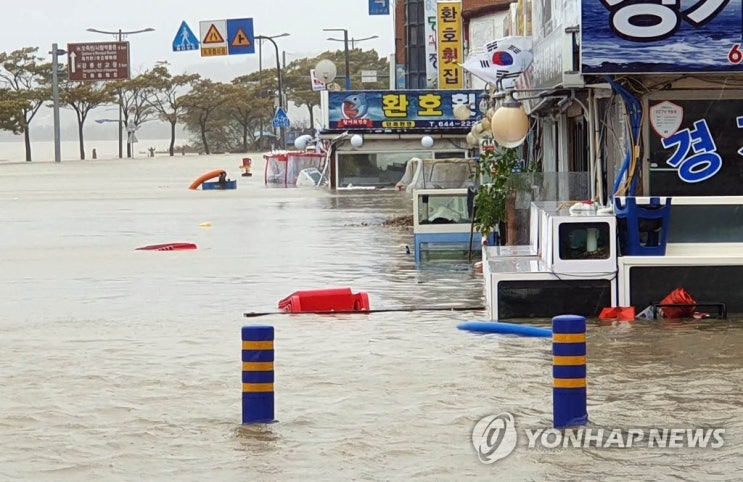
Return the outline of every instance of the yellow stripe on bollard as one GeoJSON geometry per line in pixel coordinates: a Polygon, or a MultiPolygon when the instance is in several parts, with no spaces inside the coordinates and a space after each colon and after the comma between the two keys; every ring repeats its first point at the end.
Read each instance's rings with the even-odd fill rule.
{"type": "Polygon", "coordinates": [[[274,350],[274,343],[271,339],[270,341],[242,341],[242,350],[274,350]]]}
{"type": "Polygon", "coordinates": [[[553,364],[561,366],[578,366],[586,364],[586,356],[553,356],[553,364]]]}
{"type": "Polygon", "coordinates": [[[586,388],[586,378],[565,379],[555,378],[553,381],[553,388],[586,388]]]}
{"type": "Polygon", "coordinates": [[[268,392],[274,392],[274,383],[242,383],[242,389],[243,393],[268,392]]]}
{"type": "Polygon", "coordinates": [[[553,343],[582,343],[586,342],[586,333],[581,333],[569,334],[553,333],[553,343]]]}
{"type": "Polygon", "coordinates": [[[242,371],[270,371],[274,370],[274,362],[242,362],[242,371]]]}

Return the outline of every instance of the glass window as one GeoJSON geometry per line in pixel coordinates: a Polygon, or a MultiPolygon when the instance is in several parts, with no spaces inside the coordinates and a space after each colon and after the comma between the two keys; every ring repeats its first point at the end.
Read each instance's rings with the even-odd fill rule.
{"type": "Polygon", "coordinates": [[[559,251],[559,259],[566,260],[597,259],[608,259],[610,256],[610,233],[609,224],[604,222],[598,223],[595,222],[591,223],[561,223],[559,226],[559,238],[560,242],[559,251]]]}
{"type": "Polygon", "coordinates": [[[473,161],[463,163],[463,158],[437,160],[432,162],[433,151],[419,151],[383,152],[357,153],[359,152],[338,153],[337,186],[341,188],[354,186],[393,187],[402,180],[404,184],[412,183],[415,177],[416,185],[422,188],[458,188],[465,187],[472,183],[473,161]],[[421,160],[422,164],[412,163],[408,168],[408,162],[414,158],[421,160]]]}
{"type": "Polygon", "coordinates": [[[433,194],[419,195],[417,198],[418,204],[419,224],[470,224],[469,214],[467,204],[467,194],[465,192],[461,194],[449,194],[445,195],[433,194]]]}

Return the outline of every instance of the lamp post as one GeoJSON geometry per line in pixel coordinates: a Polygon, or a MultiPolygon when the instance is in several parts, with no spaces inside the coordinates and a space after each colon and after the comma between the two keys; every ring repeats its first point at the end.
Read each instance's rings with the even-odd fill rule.
{"type": "MultiPolygon", "coordinates": [[[[375,39],[379,38],[377,34],[372,36],[366,37],[358,39],[354,38],[350,38],[351,48],[352,50],[356,48],[356,43],[368,40],[375,39]]],[[[327,39],[327,40],[332,41],[344,42],[344,39],[328,38],[327,39]]]]}
{"type": "MultiPolygon", "coordinates": [[[[278,46],[274,39],[277,38],[289,36],[289,33],[283,33],[278,35],[270,36],[257,35],[254,39],[267,40],[272,44],[275,50],[276,60],[277,83],[278,87],[278,107],[283,109],[283,88],[282,81],[281,64],[278,46]]],[[[285,146],[285,132],[284,127],[281,127],[279,138],[282,150],[285,146]]]]}
{"type": "MultiPolygon", "coordinates": [[[[117,31],[106,31],[93,28],[89,28],[85,31],[110,35],[113,35],[120,43],[126,36],[135,34],[154,31],[154,28],[148,28],[130,31],[124,31],[120,29],[117,31]]],[[[119,132],[118,136],[119,146],[118,152],[120,160],[123,156],[123,109],[121,93],[121,89],[118,90],[119,102],[119,115],[118,128],[119,132]]]]}
{"type": "Polygon", "coordinates": [[[53,108],[54,150],[55,162],[57,163],[61,162],[61,147],[60,124],[60,119],[59,72],[59,64],[58,57],[67,53],[64,49],[59,49],[57,43],[53,43],[51,52],[52,56],[52,86],[53,108]]]}
{"type": "Polygon", "coordinates": [[[345,68],[345,85],[347,91],[351,89],[350,74],[349,58],[348,37],[348,29],[323,29],[323,31],[328,32],[343,32],[344,34],[343,42],[344,42],[345,68]]]}

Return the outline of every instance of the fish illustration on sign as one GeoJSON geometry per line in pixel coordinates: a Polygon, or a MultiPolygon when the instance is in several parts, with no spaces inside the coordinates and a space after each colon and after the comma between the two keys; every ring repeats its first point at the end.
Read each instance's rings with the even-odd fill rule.
{"type": "Polygon", "coordinates": [[[366,94],[353,94],[344,98],[342,104],[342,113],[344,118],[349,119],[356,119],[363,118],[367,113],[369,107],[367,101],[366,94]]]}

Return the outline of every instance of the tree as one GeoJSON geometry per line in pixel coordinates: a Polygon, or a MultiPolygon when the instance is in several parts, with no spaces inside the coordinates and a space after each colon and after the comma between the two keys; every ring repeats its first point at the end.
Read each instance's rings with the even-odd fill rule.
{"type": "Polygon", "coordinates": [[[7,129],[17,133],[23,133],[25,146],[26,161],[30,162],[32,158],[29,126],[32,120],[44,102],[51,100],[51,85],[52,69],[51,62],[43,62],[43,58],[37,55],[38,47],[26,47],[9,53],[0,52],[0,83],[11,92],[12,104],[5,104],[7,109],[11,105],[18,109],[15,114],[10,117],[10,124],[7,120],[3,124],[13,128],[7,129]]]}
{"type": "MultiPolygon", "coordinates": [[[[332,61],[338,66],[345,66],[345,49],[336,51],[327,51],[314,58],[303,58],[292,61],[288,66],[282,79],[287,96],[296,106],[306,106],[308,110],[310,125],[314,127],[314,107],[320,104],[320,93],[312,90],[310,70],[314,68],[320,60],[326,59],[332,61]]],[[[364,89],[368,90],[383,89],[387,87],[384,74],[388,74],[389,64],[388,59],[380,58],[375,50],[366,51],[356,48],[349,51],[349,65],[352,81],[352,86],[357,90],[364,89]],[[372,83],[361,83],[361,70],[373,70],[383,74],[382,79],[372,83]]]]}
{"type": "Polygon", "coordinates": [[[152,85],[152,79],[145,74],[141,74],[131,79],[111,82],[111,88],[117,92],[121,106],[123,122],[124,126],[130,134],[127,139],[127,158],[132,157],[133,141],[134,143],[133,134],[142,124],[153,119],[158,115],[157,111],[153,108],[151,100],[154,96],[152,85]]]}
{"type": "MultiPolygon", "coordinates": [[[[227,91],[228,87],[221,83],[217,83],[207,79],[200,79],[194,83],[191,90],[188,94],[184,95],[182,101],[185,108],[185,116],[187,127],[193,130],[198,129],[198,131],[205,154],[210,154],[209,142],[207,134],[211,126],[210,121],[219,107],[228,101],[227,91]]],[[[215,132],[219,132],[218,128],[215,132]]]]}
{"type": "Polygon", "coordinates": [[[147,96],[147,101],[161,120],[169,123],[171,128],[171,137],[169,149],[170,156],[174,155],[176,132],[176,126],[185,110],[183,103],[183,89],[189,87],[200,78],[200,74],[189,74],[173,75],[168,71],[168,62],[159,62],[153,69],[143,74],[148,80],[152,95],[147,96]]]}
{"type": "Polygon", "coordinates": [[[247,80],[245,76],[234,79],[227,89],[229,98],[225,105],[231,118],[241,127],[241,148],[242,152],[248,152],[248,140],[255,144],[255,131],[259,130],[259,138],[262,134],[262,127],[264,122],[272,117],[273,103],[270,96],[263,95],[265,89],[258,83],[247,80]]]}
{"type": "Polygon", "coordinates": [[[28,104],[16,92],[8,88],[0,88],[0,130],[4,130],[19,134],[21,131],[21,114],[24,108],[28,104]]]}
{"type": "Polygon", "coordinates": [[[116,102],[116,97],[115,92],[104,84],[99,82],[69,82],[64,84],[60,92],[60,97],[61,103],[70,107],[76,114],[78,125],[78,132],[80,159],[85,160],[84,128],[84,124],[90,111],[95,108],[101,105],[116,102]]]}

